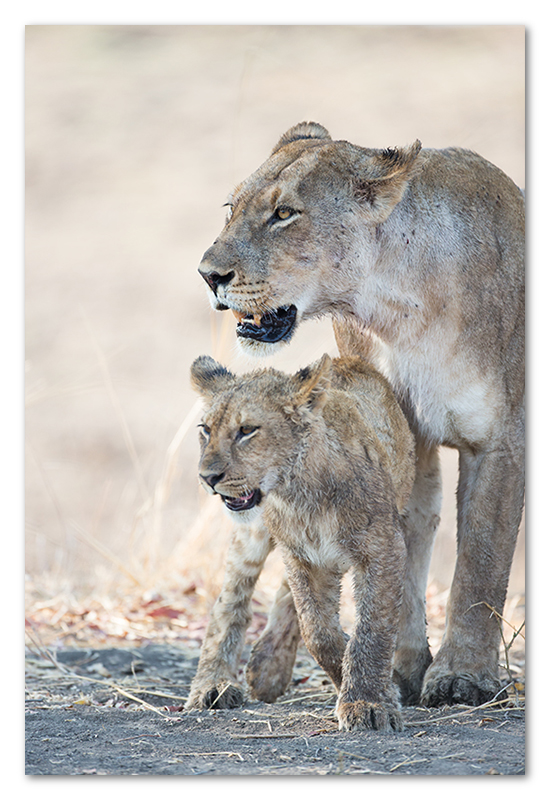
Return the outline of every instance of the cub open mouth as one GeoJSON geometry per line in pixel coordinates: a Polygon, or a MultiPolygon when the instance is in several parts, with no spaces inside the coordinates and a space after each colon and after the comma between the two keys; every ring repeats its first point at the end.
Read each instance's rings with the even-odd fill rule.
{"type": "Polygon", "coordinates": [[[262,495],[260,490],[258,488],[249,494],[234,498],[228,496],[220,495],[227,508],[232,511],[239,512],[248,510],[254,507],[260,502],[262,495]]]}
{"type": "Polygon", "coordinates": [[[261,315],[234,313],[238,320],[237,329],[237,335],[243,338],[249,338],[257,341],[269,343],[276,343],[289,337],[296,322],[297,310],[296,306],[290,305],[261,315]]]}

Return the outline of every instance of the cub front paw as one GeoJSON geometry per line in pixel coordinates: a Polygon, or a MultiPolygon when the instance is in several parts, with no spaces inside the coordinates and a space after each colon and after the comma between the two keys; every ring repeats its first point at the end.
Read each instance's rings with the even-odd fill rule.
{"type": "Polygon", "coordinates": [[[340,731],[373,730],[378,730],[383,732],[400,731],[404,729],[402,717],[399,709],[391,704],[381,702],[377,703],[360,700],[350,702],[339,703],[336,712],[339,722],[340,731]]]}
{"type": "Polygon", "coordinates": [[[244,690],[239,685],[225,681],[220,682],[213,686],[211,683],[207,686],[199,687],[192,687],[191,692],[185,706],[186,709],[212,709],[210,708],[225,709],[236,708],[244,704],[245,697],[244,690]]]}

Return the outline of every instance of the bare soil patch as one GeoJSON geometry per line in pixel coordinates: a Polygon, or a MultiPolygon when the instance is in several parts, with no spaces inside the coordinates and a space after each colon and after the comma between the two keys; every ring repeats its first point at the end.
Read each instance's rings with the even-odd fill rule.
{"type": "Polygon", "coordinates": [[[504,704],[475,708],[457,707],[437,709],[411,708],[404,709],[405,731],[388,735],[373,731],[340,733],[333,712],[336,697],[328,680],[301,645],[298,655],[294,680],[289,691],[273,705],[252,701],[237,710],[184,711],[183,706],[198,659],[197,647],[152,644],[141,647],[59,649],[51,661],[44,652],[29,651],[27,659],[26,741],[26,775],[351,775],[513,775],[525,772],[525,722],[522,696],[518,696],[504,704]]]}

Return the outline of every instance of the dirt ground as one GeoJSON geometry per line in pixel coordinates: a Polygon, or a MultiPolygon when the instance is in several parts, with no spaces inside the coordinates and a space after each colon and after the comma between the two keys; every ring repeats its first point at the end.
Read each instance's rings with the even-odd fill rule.
{"type": "Polygon", "coordinates": [[[152,644],[141,648],[63,649],[54,654],[59,666],[35,653],[27,655],[26,748],[26,775],[227,775],[239,776],[406,775],[443,776],[520,775],[525,773],[525,719],[522,699],[478,709],[459,707],[437,709],[409,708],[404,710],[405,729],[403,733],[381,734],[377,732],[339,733],[334,715],[335,696],[323,671],[313,661],[303,647],[299,649],[293,685],[274,705],[251,701],[237,710],[184,711],[182,706],[198,660],[197,649],[152,644]]]}
{"type": "MultiPolygon", "coordinates": [[[[249,701],[242,709],[189,712],[182,709],[196,668],[212,602],[200,594],[201,587],[192,583],[152,594],[135,589],[124,595],[72,603],[66,594],[28,603],[25,690],[25,770],[28,775],[138,774],[161,775],[302,775],[355,774],[468,775],[521,774],[525,768],[525,613],[523,595],[512,596],[507,605],[501,652],[501,679],[508,688],[509,703],[479,708],[404,709],[405,731],[399,734],[339,733],[333,711],[336,699],[327,677],[300,643],[291,685],[285,695],[272,705],[249,701]]],[[[447,591],[437,592],[431,583],[427,593],[428,638],[434,655],[444,632],[447,591]]],[[[252,599],[252,617],[240,666],[244,668],[250,648],[265,626],[273,593],[258,591],[252,599]]],[[[349,583],[344,581],[341,618],[344,629],[350,631],[353,617],[349,583]]],[[[29,597],[36,597],[36,587],[29,586],[29,597]]]]}

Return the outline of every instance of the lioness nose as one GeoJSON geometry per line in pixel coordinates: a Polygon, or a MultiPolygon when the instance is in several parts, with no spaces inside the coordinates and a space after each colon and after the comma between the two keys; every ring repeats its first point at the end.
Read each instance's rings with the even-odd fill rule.
{"type": "Polygon", "coordinates": [[[217,474],[205,474],[201,473],[201,477],[207,484],[213,488],[217,483],[223,479],[225,473],[217,474]]]}
{"type": "Polygon", "coordinates": [[[209,250],[204,255],[200,264],[199,265],[199,272],[215,294],[218,287],[231,282],[235,276],[235,273],[231,270],[223,274],[212,269],[213,265],[209,257],[209,250]]]}
{"type": "Polygon", "coordinates": [[[234,278],[235,272],[231,271],[223,275],[215,271],[204,272],[199,266],[199,272],[216,295],[218,286],[227,284],[234,278]]]}

